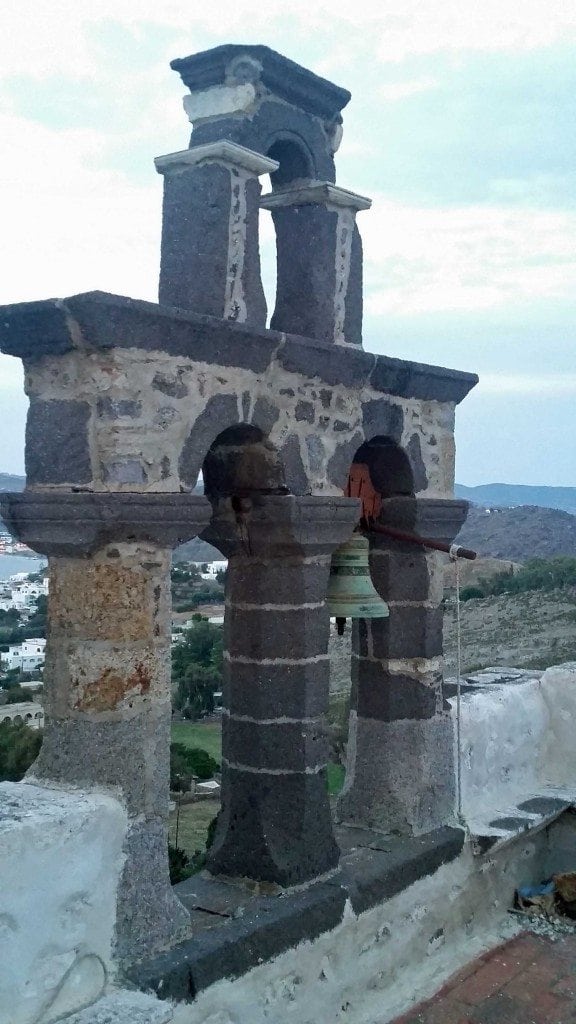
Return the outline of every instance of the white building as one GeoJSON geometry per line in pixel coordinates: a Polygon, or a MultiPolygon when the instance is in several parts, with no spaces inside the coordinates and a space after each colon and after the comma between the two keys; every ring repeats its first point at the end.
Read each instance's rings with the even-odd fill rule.
{"type": "Polygon", "coordinates": [[[228,563],[227,560],[217,560],[219,561],[207,562],[198,562],[194,563],[199,570],[201,570],[201,566],[206,566],[206,571],[200,571],[201,578],[208,580],[214,580],[218,572],[226,571],[228,563]]]}
{"type": "Polygon", "coordinates": [[[18,669],[25,672],[31,672],[43,666],[45,659],[45,650],[46,640],[43,638],[32,638],[15,645],[10,645],[7,653],[1,655],[1,660],[2,668],[6,670],[18,669]]]}

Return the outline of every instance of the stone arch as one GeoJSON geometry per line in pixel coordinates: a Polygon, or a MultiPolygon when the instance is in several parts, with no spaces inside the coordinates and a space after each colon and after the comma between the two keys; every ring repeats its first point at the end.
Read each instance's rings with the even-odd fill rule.
{"type": "Polygon", "coordinates": [[[278,452],[261,428],[253,424],[240,423],[226,428],[216,436],[207,453],[203,463],[204,490],[208,498],[213,501],[227,497],[247,495],[251,493],[288,494],[283,463],[278,452]]]}
{"type": "Polygon", "coordinates": [[[22,724],[23,722],[22,716],[18,714],[13,717],[13,720],[14,724],[22,724]]]}
{"type": "Polygon", "coordinates": [[[27,713],[25,716],[25,721],[30,721],[33,719],[33,715],[31,713],[27,713]]]}
{"type": "Polygon", "coordinates": [[[268,398],[261,397],[254,400],[249,390],[239,394],[224,394],[212,396],[193,424],[181,452],[179,460],[179,473],[181,482],[188,490],[195,487],[200,471],[207,468],[208,477],[213,481],[210,486],[214,494],[226,494],[228,490],[220,491],[225,484],[222,474],[222,465],[218,471],[214,460],[216,447],[221,447],[220,462],[225,456],[230,464],[224,475],[231,474],[238,488],[264,491],[270,493],[286,493],[290,488],[284,479],[282,466],[287,460],[281,457],[269,440],[269,435],[280,414],[279,410],[268,398]],[[250,459],[256,460],[253,468],[258,484],[248,487],[248,482],[240,483],[240,454],[242,466],[250,459]],[[230,458],[234,453],[235,469],[231,468],[230,458]],[[215,473],[218,477],[220,483],[215,483],[215,473]]]}
{"type": "Polygon", "coordinates": [[[4,724],[7,722],[11,722],[11,720],[12,720],[10,715],[8,715],[2,718],[2,724],[4,724]]]}
{"type": "Polygon", "coordinates": [[[281,189],[293,184],[297,181],[309,180],[315,176],[314,167],[314,158],[309,148],[301,137],[288,132],[279,132],[269,147],[266,155],[280,163],[278,169],[270,174],[272,190],[281,189]]]}

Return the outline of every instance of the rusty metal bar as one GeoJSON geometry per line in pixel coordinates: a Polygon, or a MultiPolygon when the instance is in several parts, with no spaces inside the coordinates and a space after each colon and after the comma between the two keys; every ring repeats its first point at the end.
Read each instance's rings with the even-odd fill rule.
{"type": "Polygon", "coordinates": [[[368,531],[381,533],[403,542],[417,544],[431,549],[453,554],[457,557],[475,561],[478,552],[456,545],[450,545],[440,541],[423,538],[411,533],[392,527],[368,521],[367,526],[368,531]]]}

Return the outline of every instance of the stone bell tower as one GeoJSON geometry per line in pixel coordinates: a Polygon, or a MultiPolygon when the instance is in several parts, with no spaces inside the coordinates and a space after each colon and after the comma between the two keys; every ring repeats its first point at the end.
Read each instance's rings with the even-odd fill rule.
{"type": "MultiPolygon", "coordinates": [[[[43,748],[30,776],[46,786],[105,790],[121,800],[128,819],[114,920],[116,958],[129,962],[178,942],[195,943],[194,922],[169,885],[167,843],[171,709],[170,666],[170,549],[201,534],[229,557],[224,634],[222,809],[207,864],[211,874],[294,889],[336,873],[341,855],[327,791],[329,674],[327,588],[332,552],[351,536],[360,518],[360,501],[345,495],[352,464],[365,464],[382,499],[382,521],[429,538],[454,539],[467,508],[454,498],[454,408],[477,382],[476,375],[367,353],[361,347],[362,251],[354,216],[371,201],[335,185],[334,157],[349,93],[262,46],[225,46],[173,62],[190,92],[184,103],[193,126],[189,148],[157,158],[164,194],[159,304],[96,292],[3,307],[0,313],[0,350],[23,359],[29,403],[26,445],[26,490],[1,496],[2,516],[14,535],[49,558],[51,576],[45,683],[46,724],[43,748]],[[257,217],[261,207],[271,210],[277,237],[277,299],[269,330],[260,273],[257,217]],[[259,178],[268,173],[272,189],[262,197],[259,178]],[[202,470],[206,495],[193,491],[202,470]]],[[[440,845],[454,809],[453,733],[442,691],[442,579],[437,557],[380,535],[370,537],[372,579],[390,608],[390,619],[355,627],[348,768],[337,817],[345,824],[410,837],[428,833],[440,845]]]]}
{"type": "Polygon", "coordinates": [[[158,158],[155,165],[165,179],[160,301],[255,326],[266,326],[266,306],[259,272],[258,207],[271,210],[277,239],[277,297],[271,323],[272,329],[336,343],[360,344],[362,315],[362,248],[355,218],[357,211],[370,208],[370,200],[335,185],[334,155],[342,138],[342,111],[351,94],[265,47],[227,45],[171,63],[191,92],[184,99],[184,107],[193,126],[189,149],[158,158]],[[261,199],[260,175],[270,174],[272,191],[261,199]]]}

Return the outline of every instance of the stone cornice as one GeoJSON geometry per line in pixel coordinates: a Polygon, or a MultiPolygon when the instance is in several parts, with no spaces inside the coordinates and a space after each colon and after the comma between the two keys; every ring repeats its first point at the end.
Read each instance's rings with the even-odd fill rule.
{"type": "Polygon", "coordinates": [[[278,190],[264,195],[260,201],[261,208],[271,210],[281,207],[297,205],[319,204],[334,207],[352,209],[356,211],[366,210],[370,208],[373,200],[328,182],[312,182],[308,184],[303,184],[295,188],[278,190]]]}
{"type": "Polygon", "coordinates": [[[170,67],[179,73],[184,84],[193,92],[206,89],[214,85],[235,82],[235,66],[241,64],[244,70],[248,62],[252,67],[252,80],[259,83],[277,97],[315,116],[330,120],[337,116],[350,99],[350,92],[317,75],[266,46],[228,44],[172,61],[170,67]]]}
{"type": "MultiPolygon", "coordinates": [[[[463,525],[467,515],[469,502],[459,499],[447,499],[410,496],[397,496],[383,500],[379,519],[382,524],[414,534],[425,539],[436,540],[451,544],[463,525]]],[[[390,538],[376,533],[371,533],[372,547],[389,547],[391,543],[390,538]]]]}
{"type": "Polygon", "coordinates": [[[147,541],[163,547],[173,547],[198,535],[210,520],[211,508],[206,497],[185,493],[113,493],[46,491],[41,492],[25,491],[0,494],[0,512],[11,533],[34,550],[49,556],[85,557],[107,544],[131,541],[147,541]]]}
{"type": "Polygon", "coordinates": [[[155,158],[155,167],[159,174],[181,173],[201,163],[208,162],[224,164],[233,167],[240,167],[257,175],[272,173],[278,169],[279,162],[238,144],[227,140],[219,140],[155,158]]]}
{"type": "Polygon", "coordinates": [[[479,380],[475,374],[368,353],[358,347],[339,345],[247,326],[170,307],[100,292],[91,292],[62,299],[52,299],[0,307],[0,351],[28,360],[57,356],[78,349],[88,352],[113,348],[137,348],[147,351],[158,351],[210,364],[250,369],[262,374],[275,358],[285,369],[333,385],[340,384],[353,389],[368,388],[389,396],[459,403],[479,380]]]}

